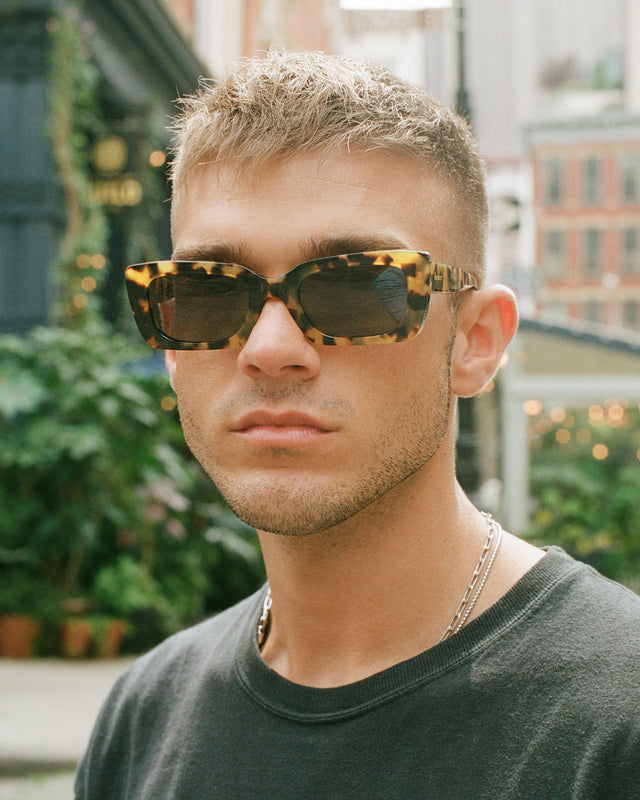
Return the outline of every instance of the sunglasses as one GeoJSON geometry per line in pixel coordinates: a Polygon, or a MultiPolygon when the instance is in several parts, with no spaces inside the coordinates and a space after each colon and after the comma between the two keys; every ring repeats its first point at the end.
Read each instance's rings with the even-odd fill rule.
{"type": "Polygon", "coordinates": [[[267,279],[242,266],[229,263],[160,261],[129,266],[125,272],[127,292],[137,325],[146,342],[156,349],[199,350],[239,347],[245,344],[268,297],[277,298],[284,302],[296,323],[309,340],[317,344],[336,345],[401,342],[412,338],[420,332],[426,317],[431,293],[453,293],[478,286],[474,276],[458,268],[432,262],[429,253],[398,250],[389,250],[325,257],[297,265],[280,278],[267,279]]]}

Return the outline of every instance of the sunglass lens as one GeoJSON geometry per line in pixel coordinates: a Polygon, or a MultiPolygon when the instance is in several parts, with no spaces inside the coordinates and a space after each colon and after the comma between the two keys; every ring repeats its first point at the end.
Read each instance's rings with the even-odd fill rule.
{"type": "Polygon", "coordinates": [[[303,280],[299,288],[299,299],[307,317],[315,328],[332,337],[364,337],[394,332],[404,317],[407,307],[407,277],[397,266],[379,270],[363,270],[353,265],[323,270],[312,274],[303,280]]]}
{"type": "Polygon", "coordinates": [[[148,295],[155,324],[167,337],[186,342],[213,342],[225,340],[237,333],[246,319],[249,301],[248,287],[240,281],[228,276],[194,275],[175,274],[158,277],[149,286],[148,295]]]}

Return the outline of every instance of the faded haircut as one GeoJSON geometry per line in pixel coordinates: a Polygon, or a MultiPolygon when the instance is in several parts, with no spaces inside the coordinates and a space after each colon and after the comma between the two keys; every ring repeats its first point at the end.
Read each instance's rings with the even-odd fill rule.
{"type": "Polygon", "coordinates": [[[483,279],[488,216],[485,168],[466,122],[422,89],[402,81],[382,66],[356,62],[342,57],[312,52],[289,53],[272,50],[263,56],[238,62],[221,82],[202,81],[197,93],[179,100],[180,112],[174,121],[174,157],[171,170],[174,201],[188,185],[190,175],[200,164],[234,159],[259,165],[283,156],[314,151],[388,151],[412,158],[448,182],[458,200],[460,224],[457,245],[452,248],[465,263],[459,264],[483,279]]]}

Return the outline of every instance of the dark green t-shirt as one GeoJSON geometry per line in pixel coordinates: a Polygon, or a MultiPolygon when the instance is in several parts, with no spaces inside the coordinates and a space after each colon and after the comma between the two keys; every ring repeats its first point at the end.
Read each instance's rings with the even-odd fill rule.
{"type": "Polygon", "coordinates": [[[325,800],[378,800],[428,798],[435,800],[529,800],[627,800],[640,798],[640,599],[554,548],[501,599],[454,637],[405,662],[359,682],[334,689],[313,689],[290,683],[271,670],[260,657],[255,638],[262,592],[216,617],[170,639],[137,662],[115,686],[100,715],[76,782],[78,800],[325,800]]]}

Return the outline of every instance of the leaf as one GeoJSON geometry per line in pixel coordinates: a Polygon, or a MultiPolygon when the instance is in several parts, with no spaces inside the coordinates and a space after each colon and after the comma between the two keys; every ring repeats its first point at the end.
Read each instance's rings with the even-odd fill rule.
{"type": "Polygon", "coordinates": [[[0,378],[0,414],[10,421],[20,413],[31,413],[45,402],[49,396],[46,388],[38,377],[31,373],[16,369],[3,368],[0,378]]]}

